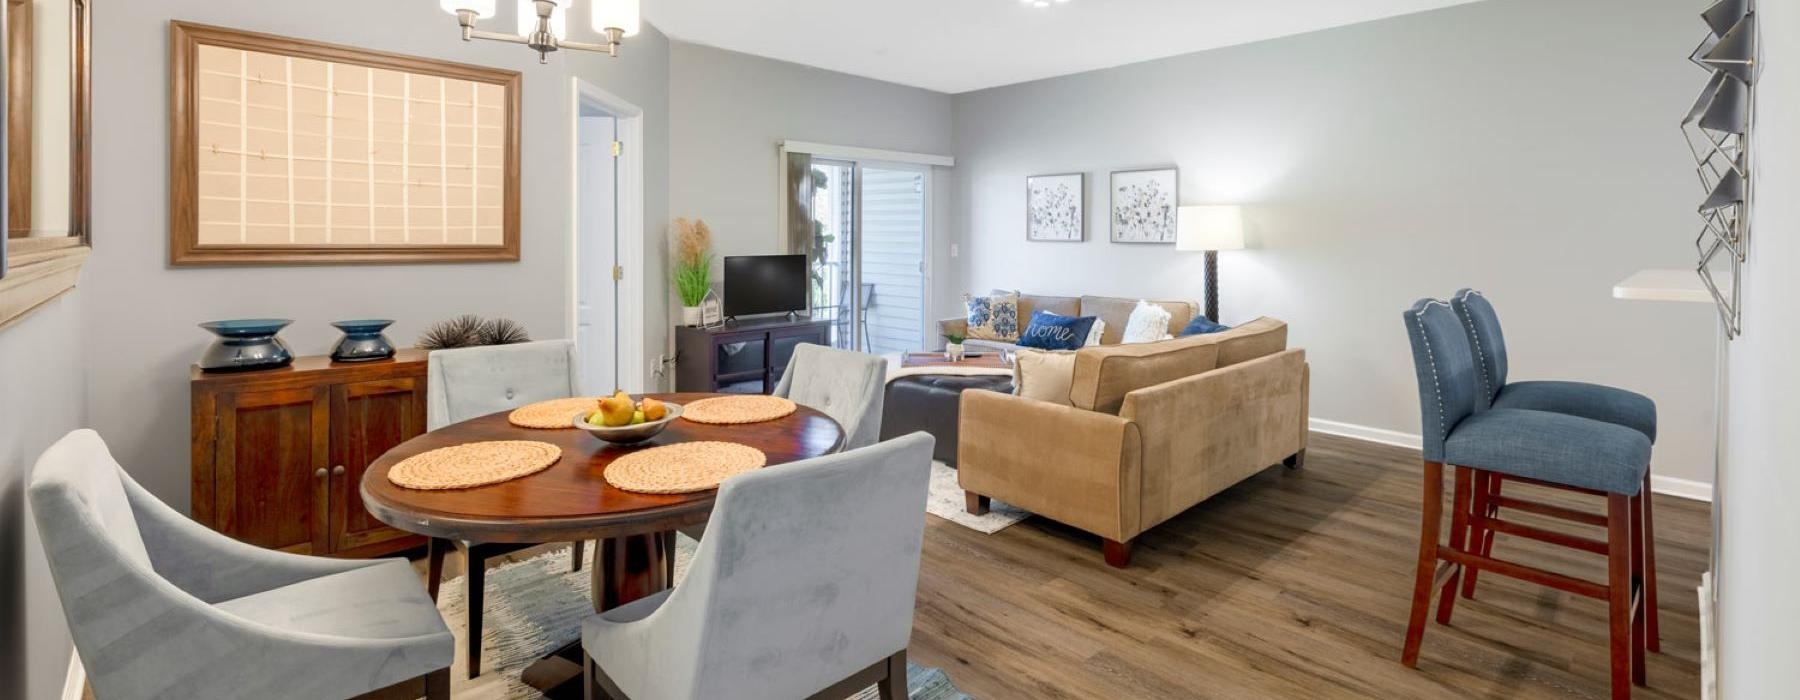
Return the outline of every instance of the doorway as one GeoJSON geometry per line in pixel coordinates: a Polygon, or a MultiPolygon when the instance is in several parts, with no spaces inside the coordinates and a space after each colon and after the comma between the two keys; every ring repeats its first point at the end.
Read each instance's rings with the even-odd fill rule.
{"type": "Polygon", "coordinates": [[[643,309],[647,279],[643,272],[643,207],[642,110],[580,79],[572,77],[570,122],[571,154],[571,228],[568,335],[575,340],[583,395],[602,395],[621,389],[637,394],[650,384],[645,372],[643,309]]]}
{"type": "Polygon", "coordinates": [[[836,347],[879,354],[912,351],[931,346],[928,329],[931,167],[913,164],[814,157],[811,162],[811,212],[814,224],[814,246],[810,255],[813,317],[833,320],[831,343],[836,347]]]}

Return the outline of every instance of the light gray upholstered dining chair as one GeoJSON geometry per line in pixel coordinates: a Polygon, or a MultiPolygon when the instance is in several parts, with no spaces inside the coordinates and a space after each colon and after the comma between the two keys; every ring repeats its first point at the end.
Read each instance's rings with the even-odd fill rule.
{"type": "Polygon", "coordinates": [[[727,479],[718,492],[709,536],[701,542],[684,580],[673,588],[586,619],[582,634],[589,688],[594,697],[635,700],[844,698],[874,684],[886,700],[906,697],[906,650],[910,636],[922,542],[933,438],[921,431],[853,451],[753,471],[727,479]]]}
{"type": "Polygon", "coordinates": [[[242,543],[191,521],[152,496],[125,473],[96,432],[77,429],[57,442],[39,458],[30,480],[29,499],[74,642],[96,697],[117,700],[140,698],[344,698],[381,691],[448,699],[454,639],[406,560],[349,560],[288,554],[242,543]]]}
{"type": "MultiPolygon", "coordinates": [[[[580,391],[579,362],[574,343],[568,340],[552,340],[503,345],[437,350],[428,355],[427,430],[435,430],[451,424],[545,400],[576,396],[580,391]]],[[[469,678],[480,676],[486,560],[536,545],[532,544],[452,542],[433,539],[428,548],[428,589],[434,601],[442,575],[444,557],[453,544],[460,547],[465,554],[468,610],[467,669],[469,678]]],[[[584,542],[572,543],[571,571],[580,571],[585,554],[584,542]]]]}
{"type": "Polygon", "coordinates": [[[879,436],[886,381],[886,360],[878,355],[837,349],[813,344],[802,344],[797,346],[773,393],[829,415],[840,424],[846,435],[845,449],[854,449],[874,444],[879,436]]]}

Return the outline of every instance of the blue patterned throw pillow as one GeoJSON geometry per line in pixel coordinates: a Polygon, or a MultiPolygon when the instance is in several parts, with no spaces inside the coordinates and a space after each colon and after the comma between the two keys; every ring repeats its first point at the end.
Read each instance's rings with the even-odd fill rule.
{"type": "Polygon", "coordinates": [[[1039,310],[1034,312],[1026,329],[1020,336],[1018,343],[1021,346],[1049,350],[1075,350],[1083,346],[1097,317],[1092,316],[1078,317],[1070,317],[1039,310]]]}
{"type": "Polygon", "coordinates": [[[1196,315],[1177,336],[1184,337],[1192,335],[1213,333],[1227,330],[1231,327],[1214,322],[1203,315],[1196,315]]]}
{"type": "Polygon", "coordinates": [[[1008,342],[1014,342],[1019,338],[1018,293],[1007,293],[983,297],[965,296],[967,311],[967,337],[972,338],[1008,342]]]}

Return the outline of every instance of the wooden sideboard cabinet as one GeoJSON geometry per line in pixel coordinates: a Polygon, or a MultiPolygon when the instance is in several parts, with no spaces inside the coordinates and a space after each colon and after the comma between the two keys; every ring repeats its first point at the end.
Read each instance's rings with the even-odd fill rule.
{"type": "Polygon", "coordinates": [[[795,346],[804,343],[830,345],[831,321],[802,318],[794,320],[779,318],[732,322],[717,328],[680,327],[676,328],[677,362],[676,375],[677,391],[768,394],[773,391],[786,368],[795,346]]]}
{"type": "Polygon", "coordinates": [[[338,364],[323,356],[301,357],[285,368],[227,373],[207,373],[191,368],[191,509],[195,520],[234,538],[263,547],[299,553],[353,557],[376,556],[422,545],[425,539],[388,527],[375,519],[363,508],[359,486],[365,468],[388,449],[425,432],[427,352],[408,348],[390,360],[338,364]]]}

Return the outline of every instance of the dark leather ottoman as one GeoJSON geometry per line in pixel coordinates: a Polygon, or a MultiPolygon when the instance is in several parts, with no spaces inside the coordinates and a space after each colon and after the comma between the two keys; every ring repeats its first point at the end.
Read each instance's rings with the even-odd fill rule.
{"type": "Polygon", "coordinates": [[[934,458],[954,467],[957,462],[959,403],[962,392],[968,390],[984,390],[1012,393],[1012,380],[1010,376],[915,375],[896,379],[887,385],[879,439],[884,440],[921,430],[935,436],[934,458]]]}

